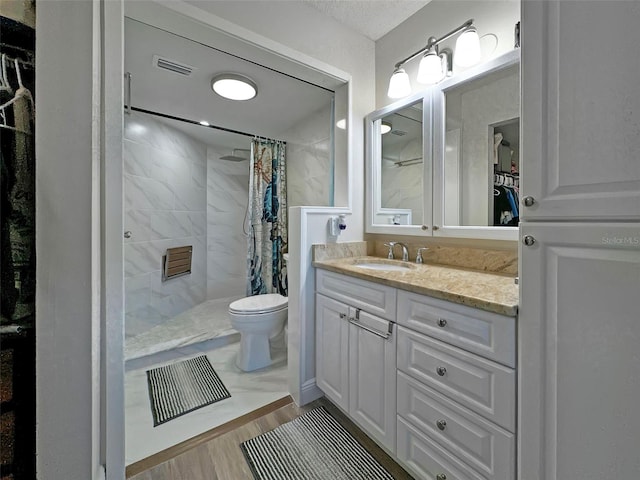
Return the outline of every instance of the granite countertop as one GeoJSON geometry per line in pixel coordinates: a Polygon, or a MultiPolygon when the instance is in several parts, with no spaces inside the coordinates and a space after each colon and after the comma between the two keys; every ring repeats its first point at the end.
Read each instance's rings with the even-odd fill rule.
{"type": "Polygon", "coordinates": [[[418,264],[367,256],[354,257],[314,261],[312,266],[319,268],[386,285],[415,293],[429,296],[508,316],[517,316],[519,292],[513,276],[484,272],[431,264],[418,264]],[[410,267],[405,271],[369,270],[357,266],[358,263],[372,263],[370,262],[400,264],[410,267]]]}

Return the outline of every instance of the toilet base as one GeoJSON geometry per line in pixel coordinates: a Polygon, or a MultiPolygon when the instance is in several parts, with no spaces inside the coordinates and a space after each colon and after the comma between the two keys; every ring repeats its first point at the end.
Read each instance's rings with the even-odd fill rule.
{"type": "MultiPolygon", "coordinates": [[[[241,371],[248,372],[261,369],[286,360],[286,349],[276,345],[270,342],[268,336],[263,334],[259,335],[248,333],[241,333],[240,348],[236,358],[236,365],[241,371]]],[[[279,343],[283,343],[282,338],[279,334],[279,343]]]]}

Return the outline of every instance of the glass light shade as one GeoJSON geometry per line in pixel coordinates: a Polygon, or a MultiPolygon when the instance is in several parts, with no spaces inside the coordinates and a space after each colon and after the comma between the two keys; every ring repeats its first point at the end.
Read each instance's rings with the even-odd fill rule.
{"type": "Polygon", "coordinates": [[[392,129],[392,124],[388,122],[384,121],[381,121],[380,133],[383,134],[389,133],[392,129]]]}
{"type": "Polygon", "coordinates": [[[228,73],[216,76],[212,80],[212,88],[214,92],[223,97],[232,100],[238,100],[240,101],[252,99],[257,95],[257,85],[249,78],[239,74],[228,73]]]}
{"type": "Polygon", "coordinates": [[[411,94],[411,87],[409,77],[405,70],[401,68],[395,70],[390,80],[389,85],[387,96],[391,98],[402,98],[407,96],[411,94]]]}
{"type": "Polygon", "coordinates": [[[419,66],[417,77],[417,81],[422,84],[435,84],[444,78],[445,74],[442,67],[442,59],[434,52],[428,52],[421,60],[419,66]]]}
{"type": "Polygon", "coordinates": [[[479,37],[475,28],[471,27],[462,33],[457,39],[454,57],[454,60],[457,65],[464,67],[468,67],[474,65],[480,61],[481,57],[481,50],[479,37]]]}

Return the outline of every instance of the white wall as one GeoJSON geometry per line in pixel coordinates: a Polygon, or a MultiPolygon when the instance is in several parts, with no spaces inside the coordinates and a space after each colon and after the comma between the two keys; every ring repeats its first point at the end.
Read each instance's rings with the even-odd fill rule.
{"type": "Polygon", "coordinates": [[[127,337],[134,336],[166,322],[175,316],[205,300],[207,293],[207,236],[207,149],[205,145],[149,115],[134,112],[125,117],[124,162],[125,230],[131,231],[131,238],[124,240],[125,286],[125,333],[127,337]],[[162,281],[162,257],[170,247],[193,246],[192,274],[173,279],[162,281]]]}
{"type": "MultiPolygon", "coordinates": [[[[481,40],[484,61],[512,50],[514,46],[514,26],[520,19],[520,0],[497,0],[492,1],[478,0],[433,0],[411,17],[376,42],[375,61],[376,91],[376,110],[393,102],[387,96],[388,82],[396,63],[424,47],[429,37],[434,36],[438,38],[462,24],[468,19],[473,18],[480,37],[490,32],[498,37],[498,43],[494,51],[495,40],[487,38],[481,40]]],[[[405,68],[411,80],[413,93],[426,87],[415,81],[420,58],[416,58],[406,64],[405,68]]],[[[456,37],[443,43],[440,48],[448,47],[454,49],[456,37]]],[[[454,64],[453,74],[461,70],[454,64]]]]}
{"type": "Polygon", "coordinates": [[[95,203],[100,191],[99,138],[99,114],[94,111],[94,82],[99,82],[99,73],[94,68],[94,35],[99,31],[94,23],[94,4],[89,1],[39,2],[37,6],[36,67],[36,243],[37,253],[36,336],[37,470],[39,480],[85,480],[98,477],[101,458],[99,434],[100,402],[100,308],[99,287],[100,270],[99,203],[95,203]]]}

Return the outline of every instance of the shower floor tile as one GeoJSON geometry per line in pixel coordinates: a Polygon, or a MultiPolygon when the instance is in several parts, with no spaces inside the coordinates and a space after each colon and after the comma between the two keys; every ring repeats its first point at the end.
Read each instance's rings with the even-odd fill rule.
{"type": "Polygon", "coordinates": [[[222,340],[227,339],[227,343],[239,340],[239,333],[231,325],[228,316],[228,304],[242,296],[211,300],[202,303],[176,316],[164,324],[154,327],[147,331],[133,337],[126,339],[124,353],[126,362],[173,349],[216,339],[222,340]]]}
{"type": "MultiPolygon", "coordinates": [[[[202,352],[197,344],[178,349],[171,353],[179,352],[184,354],[184,359],[205,353],[224,384],[231,394],[230,398],[199,409],[154,428],[149,398],[146,374],[146,369],[150,367],[127,371],[125,377],[125,412],[126,438],[125,449],[126,465],[131,464],[252,411],[289,394],[288,389],[286,361],[265,369],[248,373],[240,371],[235,364],[235,358],[240,344],[233,344],[202,352]]],[[[175,358],[169,361],[159,362],[152,367],[156,367],[175,362],[175,358]]]]}

